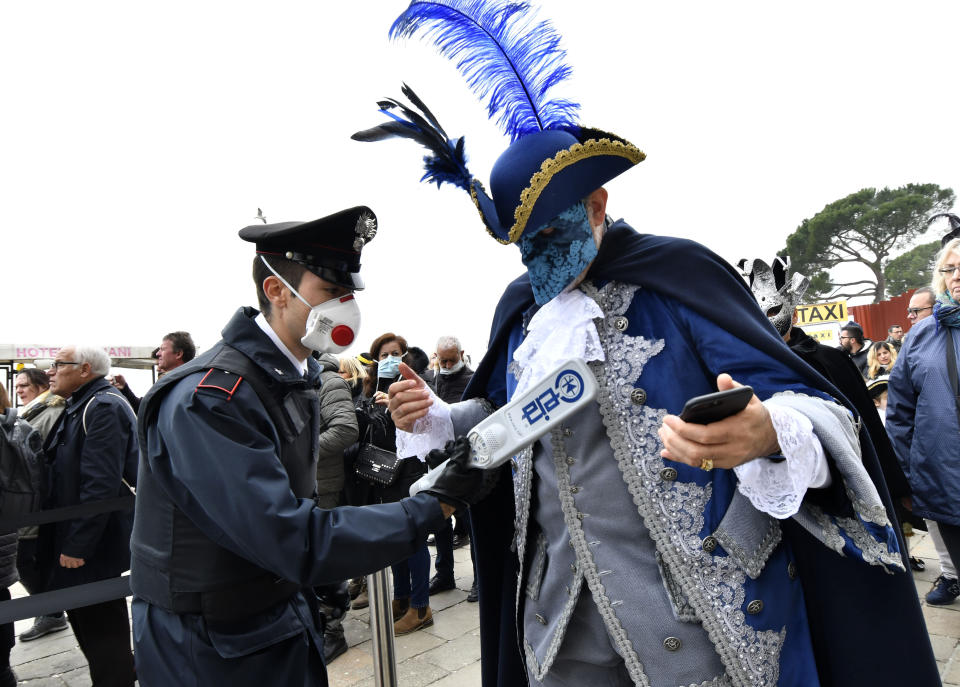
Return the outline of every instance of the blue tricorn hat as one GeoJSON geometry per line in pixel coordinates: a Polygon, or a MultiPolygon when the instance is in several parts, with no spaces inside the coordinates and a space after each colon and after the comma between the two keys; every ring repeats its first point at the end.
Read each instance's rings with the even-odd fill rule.
{"type": "Polygon", "coordinates": [[[529,3],[510,0],[413,0],[390,28],[391,37],[405,37],[421,33],[433,40],[440,52],[453,60],[473,90],[486,102],[488,115],[498,121],[513,142],[496,162],[491,174],[489,194],[467,168],[463,137],[451,138],[421,98],[405,83],[401,89],[411,105],[389,97],[377,102],[388,121],[352,135],[356,141],[378,141],[396,137],[413,140],[428,149],[421,181],[452,184],[469,192],[490,234],[503,244],[516,242],[525,232],[536,230],[578,201],[645,158],[644,153],[620,137],[598,130],[581,127],[575,117],[580,105],[565,98],[552,98],[547,92],[571,75],[559,38],[549,21],[534,20],[535,11],[529,3]]]}
{"type": "Polygon", "coordinates": [[[581,129],[579,137],[566,130],[546,130],[529,134],[515,141],[497,160],[491,172],[491,198],[476,179],[472,180],[471,195],[490,234],[502,243],[514,243],[528,230],[535,231],[563,211],[609,181],[645,159],[644,153],[628,142],[612,134],[593,129],[581,129]]]}

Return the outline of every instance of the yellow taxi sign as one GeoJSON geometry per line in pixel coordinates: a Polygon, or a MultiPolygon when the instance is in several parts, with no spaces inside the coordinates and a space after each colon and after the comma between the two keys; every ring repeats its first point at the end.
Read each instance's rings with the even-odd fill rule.
{"type": "MultiPolygon", "coordinates": [[[[837,301],[807,305],[796,306],[797,324],[801,326],[817,325],[821,323],[848,322],[847,300],[846,299],[837,301]]],[[[809,335],[814,336],[809,331],[809,335]]]]}
{"type": "Polygon", "coordinates": [[[824,329],[822,330],[804,330],[806,334],[820,343],[829,342],[833,342],[836,336],[836,333],[834,329],[824,329]]]}

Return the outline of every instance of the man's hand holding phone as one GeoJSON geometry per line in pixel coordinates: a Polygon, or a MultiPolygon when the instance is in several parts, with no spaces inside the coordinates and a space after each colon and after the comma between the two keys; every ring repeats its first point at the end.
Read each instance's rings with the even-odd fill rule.
{"type": "Polygon", "coordinates": [[[718,393],[690,400],[682,415],[686,420],[673,415],[666,415],[658,433],[664,446],[660,457],[709,470],[714,467],[729,469],[759,457],[779,453],[779,444],[769,413],[753,392],[734,392],[739,388],[749,389],[734,381],[728,374],[720,374],[717,379],[718,393]],[[722,417],[727,411],[732,414],[722,417]]]}

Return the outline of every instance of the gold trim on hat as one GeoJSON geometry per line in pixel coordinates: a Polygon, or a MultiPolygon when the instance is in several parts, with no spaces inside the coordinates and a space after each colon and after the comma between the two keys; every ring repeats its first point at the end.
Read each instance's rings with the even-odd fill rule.
{"type": "Polygon", "coordinates": [[[490,236],[503,245],[507,245],[511,242],[496,235],[490,228],[486,218],[480,206],[478,199],[478,195],[475,186],[479,186],[481,192],[486,193],[486,191],[482,183],[478,180],[474,178],[471,181],[469,192],[472,199],[484,223],[484,227],[490,236]]]}
{"type": "MultiPolygon", "coordinates": [[[[569,149],[561,150],[553,157],[543,161],[540,168],[532,177],[528,186],[521,192],[520,201],[514,212],[515,222],[509,233],[509,240],[505,241],[495,236],[500,243],[514,243],[519,239],[525,228],[535,203],[554,175],[573,164],[587,158],[603,155],[621,156],[636,165],[645,159],[645,154],[632,144],[601,137],[574,144],[569,149]]],[[[479,208],[475,194],[471,185],[471,195],[479,208]]]]}

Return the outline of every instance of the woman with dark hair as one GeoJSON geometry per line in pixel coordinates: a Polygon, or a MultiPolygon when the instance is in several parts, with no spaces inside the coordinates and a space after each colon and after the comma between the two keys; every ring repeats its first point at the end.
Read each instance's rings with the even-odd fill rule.
{"type": "MultiPolygon", "coordinates": [[[[372,341],[369,351],[372,362],[368,369],[368,375],[364,382],[364,392],[358,414],[361,446],[368,441],[385,450],[396,453],[396,428],[387,410],[387,391],[390,385],[400,378],[399,365],[408,351],[406,339],[389,331],[372,341]]],[[[394,599],[393,603],[394,635],[402,635],[433,625],[429,599],[430,555],[425,544],[407,560],[392,566],[394,599]]],[[[401,458],[396,469],[397,477],[390,486],[373,485],[376,501],[384,503],[398,501],[409,494],[410,486],[427,472],[426,464],[416,456],[401,458]]]]}

